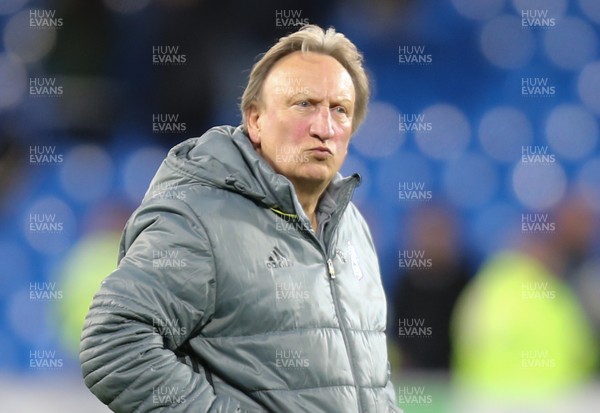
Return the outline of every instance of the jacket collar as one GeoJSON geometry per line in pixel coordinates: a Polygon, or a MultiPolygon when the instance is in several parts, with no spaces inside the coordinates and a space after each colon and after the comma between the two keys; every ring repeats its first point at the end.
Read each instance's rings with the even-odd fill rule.
{"type": "MultiPolygon", "coordinates": [[[[170,170],[164,171],[162,166],[154,180],[162,181],[173,179],[173,172],[183,175],[189,180],[195,180],[214,186],[236,192],[268,208],[273,208],[286,214],[305,216],[298,200],[292,183],[284,176],[275,172],[271,166],[257,153],[248,137],[240,127],[220,126],[211,129],[199,138],[193,138],[183,142],[171,149],[164,164],[170,170]]],[[[357,173],[344,178],[338,173],[326,190],[319,204],[319,212],[331,215],[343,212],[349,203],[354,190],[360,183],[360,177],[357,173]]]]}

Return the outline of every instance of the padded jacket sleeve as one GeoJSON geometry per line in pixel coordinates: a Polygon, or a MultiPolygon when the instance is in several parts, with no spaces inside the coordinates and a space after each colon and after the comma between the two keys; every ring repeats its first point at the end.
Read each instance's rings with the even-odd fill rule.
{"type": "Polygon", "coordinates": [[[197,334],[210,319],[214,311],[215,283],[215,269],[210,242],[199,219],[185,202],[175,199],[164,199],[147,201],[134,213],[128,222],[121,241],[121,258],[118,268],[105,279],[92,301],[82,332],[80,348],[80,361],[85,384],[100,400],[116,412],[164,412],[227,413],[240,412],[240,402],[229,397],[217,396],[202,368],[197,371],[177,358],[178,350],[192,334],[197,334]]]}

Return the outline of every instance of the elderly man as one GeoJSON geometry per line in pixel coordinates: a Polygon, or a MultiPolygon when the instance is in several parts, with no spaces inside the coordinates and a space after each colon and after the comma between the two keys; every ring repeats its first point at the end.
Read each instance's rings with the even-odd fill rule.
{"type": "Polygon", "coordinates": [[[160,167],[140,207],[132,215],[123,234],[118,269],[106,278],[92,302],[82,335],[80,357],[85,383],[98,398],[116,412],[270,412],[383,413],[398,412],[391,383],[385,336],[386,304],[376,256],[367,225],[350,200],[359,179],[358,175],[342,178],[338,173],[346,155],[350,137],[365,117],[370,88],[356,47],[342,34],[310,25],[278,41],[253,68],[242,101],[243,126],[213,128],[203,135],[175,146],[160,167]]]}

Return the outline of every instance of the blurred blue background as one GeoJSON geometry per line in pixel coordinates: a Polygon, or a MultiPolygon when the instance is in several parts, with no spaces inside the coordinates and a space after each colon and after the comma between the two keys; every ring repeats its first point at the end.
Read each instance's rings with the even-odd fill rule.
{"type": "MultiPolygon", "coordinates": [[[[571,281],[569,266],[574,259],[578,270],[596,259],[600,246],[596,222],[600,209],[600,150],[598,146],[600,106],[600,2],[591,0],[476,0],[274,1],[252,2],[183,0],[3,0],[0,6],[0,372],[0,388],[13,411],[36,411],[39,401],[46,411],[82,411],[107,411],[82,388],[77,357],[78,332],[87,306],[101,279],[115,267],[119,234],[131,212],[138,206],[158,165],[172,146],[217,124],[240,124],[238,101],[255,58],[302,21],[336,28],[350,38],[364,54],[373,89],[368,118],[354,137],[342,173],[360,172],[364,180],[353,199],[370,224],[375,239],[390,308],[390,350],[396,377],[435,374],[424,389],[438,401],[447,396],[452,370],[449,325],[456,300],[488,260],[506,248],[524,249],[523,242],[570,251],[560,268],[594,335],[599,311],[588,291],[596,291],[600,276],[595,266],[583,283],[571,281]],[[460,270],[441,307],[431,306],[426,316],[402,305],[417,294],[406,273],[427,269],[403,264],[402,258],[422,252],[437,272],[446,270],[431,245],[441,237],[448,243],[439,247],[460,262],[460,270]],[[395,326],[402,317],[432,322],[440,318],[440,361],[428,364],[404,344],[395,326]],[[561,212],[576,199],[584,212],[562,220],[561,212]],[[59,379],[73,384],[70,398],[52,386],[59,379]],[[572,236],[566,247],[547,241],[572,236]],[[580,228],[567,235],[563,229],[580,228]]],[[[429,403],[415,404],[405,411],[449,411],[429,403]]],[[[595,383],[596,369],[583,382],[595,383]]]]}

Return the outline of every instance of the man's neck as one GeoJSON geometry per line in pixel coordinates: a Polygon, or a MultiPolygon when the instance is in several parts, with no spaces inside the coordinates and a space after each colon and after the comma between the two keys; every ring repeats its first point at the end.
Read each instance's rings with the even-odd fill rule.
{"type": "Polygon", "coordinates": [[[305,213],[309,219],[313,229],[316,234],[318,230],[317,211],[318,203],[327,186],[323,184],[316,186],[308,186],[293,182],[297,197],[305,213]]]}

